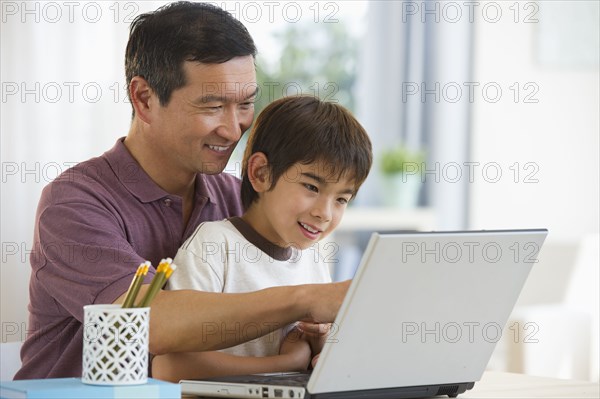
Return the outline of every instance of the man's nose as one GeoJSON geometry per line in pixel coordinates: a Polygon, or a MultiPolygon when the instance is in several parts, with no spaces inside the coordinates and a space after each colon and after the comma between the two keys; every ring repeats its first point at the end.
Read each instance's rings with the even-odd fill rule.
{"type": "Polygon", "coordinates": [[[224,114],[222,122],[217,132],[221,136],[232,142],[236,142],[240,139],[243,132],[240,123],[240,117],[237,110],[228,110],[224,114]]]}

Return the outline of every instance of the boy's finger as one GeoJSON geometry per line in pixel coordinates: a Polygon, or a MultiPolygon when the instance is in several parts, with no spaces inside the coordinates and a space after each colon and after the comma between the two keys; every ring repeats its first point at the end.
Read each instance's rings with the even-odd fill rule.
{"type": "Polygon", "coordinates": [[[320,355],[321,354],[318,354],[314,356],[311,362],[311,367],[314,369],[315,368],[320,355]]]}
{"type": "Polygon", "coordinates": [[[299,322],[297,326],[300,330],[306,333],[310,334],[323,335],[329,333],[331,328],[331,324],[327,323],[317,323],[303,322],[299,322]]]}

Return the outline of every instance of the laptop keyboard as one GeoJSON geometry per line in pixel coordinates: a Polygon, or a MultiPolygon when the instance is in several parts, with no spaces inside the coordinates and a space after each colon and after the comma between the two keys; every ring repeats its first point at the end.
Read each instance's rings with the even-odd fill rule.
{"type": "Polygon", "coordinates": [[[236,382],[271,385],[280,385],[304,387],[310,378],[310,373],[275,373],[273,374],[262,374],[240,377],[236,378],[236,382]]]}

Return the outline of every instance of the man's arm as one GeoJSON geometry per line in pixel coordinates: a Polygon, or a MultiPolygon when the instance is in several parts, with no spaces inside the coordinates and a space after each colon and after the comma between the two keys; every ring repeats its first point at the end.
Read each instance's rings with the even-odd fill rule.
{"type": "MultiPolygon", "coordinates": [[[[150,323],[150,352],[156,355],[174,352],[192,352],[221,349],[254,339],[298,320],[304,320],[323,323],[334,321],[350,283],[348,282],[275,287],[248,293],[212,293],[192,290],[160,291],[151,304],[150,323]]],[[[140,291],[138,298],[142,297],[149,285],[144,285],[140,291]]],[[[124,293],[115,303],[122,303],[125,297],[124,293]]]]}

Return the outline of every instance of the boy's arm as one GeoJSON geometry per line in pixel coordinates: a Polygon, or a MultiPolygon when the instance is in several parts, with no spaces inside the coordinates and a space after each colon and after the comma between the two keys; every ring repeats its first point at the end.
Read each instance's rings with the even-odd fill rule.
{"type": "Polygon", "coordinates": [[[302,340],[297,340],[286,343],[285,348],[279,355],[264,357],[250,357],[236,356],[221,352],[192,352],[172,353],[154,357],[152,365],[153,371],[153,378],[175,382],[185,379],[192,379],[209,378],[228,375],[237,375],[261,373],[301,371],[306,370],[310,360],[311,352],[308,343],[302,340]]]}

